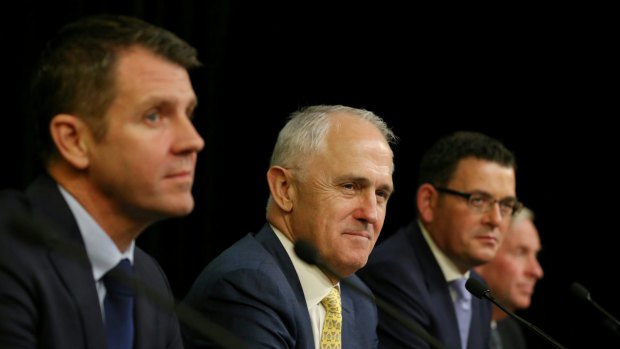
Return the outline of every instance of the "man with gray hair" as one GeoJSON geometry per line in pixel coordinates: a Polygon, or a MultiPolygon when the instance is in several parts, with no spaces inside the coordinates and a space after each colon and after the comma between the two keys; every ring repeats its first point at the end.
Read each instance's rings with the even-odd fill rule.
{"type": "MultiPolygon", "coordinates": [[[[486,264],[476,267],[476,271],[485,279],[497,300],[512,311],[529,308],[536,283],[543,277],[543,270],[538,261],[537,256],[541,249],[539,234],[533,222],[534,216],[531,210],[524,208],[516,214],[494,258],[486,264]]],[[[491,329],[491,349],[525,349],[527,345],[520,326],[503,311],[497,307],[493,307],[491,329]]]]}
{"type": "MultiPolygon", "coordinates": [[[[266,214],[267,222],[259,232],[249,234],[225,251],[207,266],[194,284],[185,301],[219,324],[236,334],[253,348],[377,348],[377,310],[371,302],[352,288],[351,284],[370,292],[353,273],[365,265],[383,226],[388,200],[393,191],[393,153],[389,144],[397,139],[382,119],[369,111],[342,106],[310,106],[294,113],[279,134],[267,173],[270,194],[266,214]],[[332,268],[334,275],[304,263],[294,252],[294,243],[304,241],[316,247],[321,259],[332,268]],[[347,283],[340,283],[339,277],[347,277],[347,283]]],[[[184,335],[186,347],[215,347],[203,339],[186,330],[184,335]]]]}

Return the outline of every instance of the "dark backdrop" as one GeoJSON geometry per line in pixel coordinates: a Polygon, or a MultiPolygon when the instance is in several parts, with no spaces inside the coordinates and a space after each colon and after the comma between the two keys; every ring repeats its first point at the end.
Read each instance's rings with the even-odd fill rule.
{"type": "MultiPolygon", "coordinates": [[[[195,188],[196,208],[190,216],[156,224],[141,236],[137,243],[157,258],[167,272],[176,296],[182,299],[203,266],[234,241],[262,226],[268,193],[265,178],[270,152],[288,113],[308,104],[343,104],[369,109],[384,117],[402,139],[396,149],[395,194],[389,204],[388,217],[380,240],[413,217],[418,162],[422,152],[439,136],[458,129],[477,130],[501,139],[518,156],[517,191],[520,198],[535,211],[545,251],[540,256],[545,273],[529,310],[519,313],[569,348],[619,345],[569,293],[569,285],[577,280],[590,289],[594,299],[613,314],[620,314],[620,300],[607,280],[618,275],[615,222],[618,214],[617,157],[617,135],[612,118],[617,117],[617,39],[607,9],[557,7],[553,8],[507,6],[488,8],[412,5],[303,2],[177,1],[23,1],[2,12],[2,61],[5,72],[0,144],[2,163],[0,187],[24,188],[40,168],[34,159],[31,121],[26,116],[27,101],[26,82],[43,43],[61,24],[83,15],[106,12],[134,15],[170,29],[197,47],[205,67],[192,75],[200,103],[195,124],[207,143],[199,158],[195,188]]],[[[535,347],[546,347],[545,343],[532,337],[535,347]]]]}

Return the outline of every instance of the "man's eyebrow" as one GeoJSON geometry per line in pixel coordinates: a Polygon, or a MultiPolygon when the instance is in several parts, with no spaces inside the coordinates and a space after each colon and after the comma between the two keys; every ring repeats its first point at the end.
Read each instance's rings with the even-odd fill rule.
{"type": "Polygon", "coordinates": [[[493,199],[499,201],[497,202],[508,201],[518,201],[518,199],[514,196],[510,196],[512,195],[507,196],[497,199],[491,194],[483,190],[473,190],[468,192],[466,192],[473,195],[474,194],[482,195],[493,199]]]}

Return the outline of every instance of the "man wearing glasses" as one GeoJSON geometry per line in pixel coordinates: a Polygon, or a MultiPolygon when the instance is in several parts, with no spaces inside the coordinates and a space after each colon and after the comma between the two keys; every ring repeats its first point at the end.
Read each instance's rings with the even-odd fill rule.
{"type": "MultiPolygon", "coordinates": [[[[422,158],[419,176],[420,183],[416,199],[418,215],[414,221],[393,234],[375,248],[366,267],[357,273],[379,297],[394,303],[400,310],[450,349],[488,348],[491,316],[491,303],[478,299],[464,290],[463,282],[470,277],[481,279],[471,268],[485,263],[493,258],[513,215],[521,206],[516,197],[514,155],[497,140],[482,134],[473,132],[456,132],[437,141],[422,158]]],[[[380,313],[378,334],[381,348],[430,348],[429,344],[391,317],[380,313]]]]}

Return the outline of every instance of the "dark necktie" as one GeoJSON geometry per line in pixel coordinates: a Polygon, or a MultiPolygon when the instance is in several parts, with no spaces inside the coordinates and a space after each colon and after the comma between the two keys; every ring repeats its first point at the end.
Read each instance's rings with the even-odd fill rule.
{"type": "Polygon", "coordinates": [[[128,259],[123,259],[119,264],[105,275],[103,279],[106,289],[106,295],[104,301],[105,323],[109,349],[131,349],[133,346],[134,330],[133,315],[134,292],[130,285],[114,275],[115,273],[122,274],[126,277],[131,277],[134,273],[133,267],[128,259]]]}
{"type": "Polygon", "coordinates": [[[501,337],[498,330],[497,326],[493,326],[491,328],[490,343],[491,341],[490,348],[493,349],[502,349],[503,346],[501,341],[501,337]]]}

